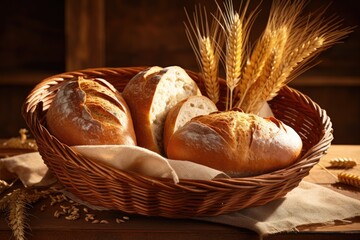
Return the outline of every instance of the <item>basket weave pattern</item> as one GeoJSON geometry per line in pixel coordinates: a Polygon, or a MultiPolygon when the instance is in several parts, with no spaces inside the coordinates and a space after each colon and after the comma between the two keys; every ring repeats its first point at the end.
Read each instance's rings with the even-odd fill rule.
{"type": "MultiPolygon", "coordinates": [[[[120,210],[128,213],[175,218],[218,215],[246,208],[265,204],[271,201],[282,197],[298,185],[329,147],[333,138],[331,122],[325,111],[305,95],[288,87],[284,87],[276,98],[272,100],[269,104],[276,117],[293,128],[301,137],[303,141],[302,155],[298,162],[286,168],[266,174],[253,177],[225,179],[218,179],[210,181],[196,180],[182,180],[176,185],[169,179],[158,179],[124,171],[116,170],[84,158],[73,151],[66,145],[60,142],[47,131],[45,119],[46,112],[59,87],[60,83],[78,76],[97,77],[104,78],[114,85],[121,92],[128,81],[145,67],[130,67],[128,68],[97,68],[65,73],[53,76],[43,80],[34,88],[25,101],[22,111],[24,117],[37,142],[39,151],[48,167],[61,183],[72,193],[82,200],[95,206],[99,206],[114,210],[120,210]]],[[[200,79],[196,73],[188,71],[189,75],[202,87],[200,79]]],[[[222,91],[226,91],[225,85],[221,83],[222,91]]]]}

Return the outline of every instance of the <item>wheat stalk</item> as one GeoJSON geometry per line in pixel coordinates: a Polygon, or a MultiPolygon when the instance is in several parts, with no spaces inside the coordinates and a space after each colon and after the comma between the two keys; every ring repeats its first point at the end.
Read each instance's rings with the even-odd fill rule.
{"type": "MultiPolygon", "coordinates": [[[[272,99],[285,84],[287,84],[289,76],[297,65],[301,62],[310,57],[323,45],[324,39],[322,38],[315,38],[309,40],[304,44],[302,44],[300,48],[296,48],[290,53],[289,58],[284,58],[279,67],[274,71],[274,75],[272,76],[270,81],[267,82],[261,95],[256,101],[263,102],[268,101],[272,99]]],[[[256,112],[258,109],[255,109],[256,112]]]]}
{"type": "Polygon", "coordinates": [[[210,99],[216,104],[219,100],[220,93],[219,93],[218,70],[223,38],[222,32],[220,30],[219,23],[216,14],[209,27],[209,23],[205,8],[203,10],[199,4],[199,8],[195,7],[194,15],[192,20],[185,9],[185,12],[188,20],[188,24],[185,23],[185,29],[187,37],[196,57],[197,62],[201,72],[206,92],[210,99]]]}

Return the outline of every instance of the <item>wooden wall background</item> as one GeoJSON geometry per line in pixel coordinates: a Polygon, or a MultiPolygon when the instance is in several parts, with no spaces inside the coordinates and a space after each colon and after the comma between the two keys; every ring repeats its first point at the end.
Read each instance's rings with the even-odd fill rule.
{"type": "MultiPolygon", "coordinates": [[[[156,0],[152,1],[142,0],[64,0],[58,1],[36,0],[32,1],[22,0],[4,1],[0,10],[0,138],[16,137],[19,128],[26,127],[20,113],[21,106],[29,91],[42,79],[48,76],[66,71],[91,67],[118,67],[122,66],[155,65],[163,66],[176,65],[197,71],[196,61],[186,38],[183,22],[186,18],[184,8],[191,12],[195,4],[200,3],[205,4],[210,11],[216,7],[212,0],[156,0]]],[[[342,43],[334,46],[316,58],[321,61],[318,65],[293,81],[290,85],[308,95],[329,113],[334,126],[334,143],[343,144],[360,144],[360,55],[360,43],[359,27],[342,43]]],[[[327,12],[341,17],[345,26],[355,26],[360,24],[358,13],[358,1],[343,0],[333,2],[328,8],[327,12]]],[[[255,40],[265,25],[271,1],[263,1],[260,13],[252,30],[251,41],[255,40]]],[[[307,10],[311,10],[329,4],[330,0],[319,1],[309,0],[307,10]]],[[[258,4],[259,0],[252,0],[250,5],[251,9],[258,4]]],[[[237,7],[241,0],[233,0],[237,7]]]]}

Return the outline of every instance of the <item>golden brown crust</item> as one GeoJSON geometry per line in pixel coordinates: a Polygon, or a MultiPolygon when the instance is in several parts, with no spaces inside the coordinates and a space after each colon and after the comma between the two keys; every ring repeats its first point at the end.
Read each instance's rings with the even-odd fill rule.
{"type": "Polygon", "coordinates": [[[301,139],[294,130],[277,120],[272,119],[266,119],[255,115],[242,113],[235,111],[219,112],[204,116],[196,117],[173,134],[169,141],[167,152],[170,159],[188,160],[214,168],[223,171],[231,176],[238,177],[251,176],[269,172],[286,167],[294,162],[299,156],[301,151],[302,145],[301,139]]]}
{"type": "Polygon", "coordinates": [[[166,151],[169,139],[174,132],[175,124],[176,124],[176,120],[178,116],[180,110],[186,100],[185,98],[184,100],[180,102],[176,105],[168,112],[164,126],[164,137],[163,137],[165,153],[166,153],[166,151]]]}
{"type": "Polygon", "coordinates": [[[159,151],[156,142],[150,140],[154,138],[151,129],[151,124],[149,120],[149,112],[151,108],[152,99],[153,99],[155,90],[160,78],[151,78],[151,75],[158,73],[162,68],[154,67],[147,70],[142,71],[132,78],[126,86],[122,93],[122,95],[127,103],[131,112],[133,119],[134,128],[137,136],[137,143],[139,146],[148,148],[150,150],[157,152],[159,151]],[[147,74],[146,75],[147,71],[152,71],[152,74],[147,74]]]}
{"type": "Polygon", "coordinates": [[[102,79],[85,79],[81,77],[78,79],[74,79],[63,83],[50,106],[46,115],[48,130],[63,143],[69,145],[88,145],[111,144],[117,144],[136,145],[136,139],[131,116],[127,104],[118,91],[109,83],[102,79]]]}
{"type": "Polygon", "coordinates": [[[180,127],[193,118],[201,115],[205,115],[209,114],[218,110],[216,106],[210,99],[205,96],[192,96],[186,99],[185,99],[177,104],[168,112],[164,126],[164,137],[163,137],[165,153],[166,151],[169,139],[174,132],[180,127]]]}
{"type": "Polygon", "coordinates": [[[163,125],[168,111],[180,101],[192,95],[200,94],[200,91],[194,81],[188,76],[184,70],[178,67],[171,67],[163,68],[155,66],[142,71],[132,78],[126,86],[123,92],[123,96],[129,107],[133,118],[134,126],[137,137],[138,146],[146,148],[155,152],[163,154],[163,125]],[[180,84],[175,84],[176,81],[180,84]],[[182,84],[185,86],[180,86],[182,84]]]}

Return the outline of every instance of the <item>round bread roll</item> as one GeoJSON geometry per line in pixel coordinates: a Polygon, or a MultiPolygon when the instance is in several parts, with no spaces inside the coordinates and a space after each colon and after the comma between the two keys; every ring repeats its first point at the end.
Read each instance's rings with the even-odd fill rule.
{"type": "Polygon", "coordinates": [[[253,114],[248,114],[237,111],[229,111],[225,112],[218,112],[208,115],[196,117],[180,128],[171,136],[168,143],[167,154],[170,159],[187,160],[201,164],[224,172],[232,177],[242,177],[258,175],[280,169],[290,165],[296,161],[301,152],[302,146],[302,142],[298,134],[290,127],[278,120],[272,117],[268,118],[263,118],[253,114]]]}
{"type": "Polygon", "coordinates": [[[177,104],[168,112],[164,126],[164,137],[163,137],[165,153],[166,151],[169,139],[174,132],[188,122],[193,118],[197,116],[203,115],[207,115],[218,110],[216,106],[210,99],[205,96],[191,96],[188,98],[183,100],[177,104]]]}
{"type": "Polygon", "coordinates": [[[169,110],[182,100],[194,95],[201,95],[200,91],[196,84],[182,68],[174,66],[163,68],[155,66],[145,70],[139,73],[130,80],[123,90],[123,96],[129,106],[133,120],[138,146],[143,147],[158,153],[164,154],[163,145],[163,128],[166,117],[169,110]]]}
{"type": "Polygon", "coordinates": [[[130,112],[126,103],[120,94],[110,83],[103,79],[98,78],[90,79],[79,78],[74,79],[63,83],[50,106],[46,115],[47,125],[49,131],[63,143],[71,146],[76,145],[102,145],[107,144],[136,145],[136,138],[131,117],[130,112]]]}

